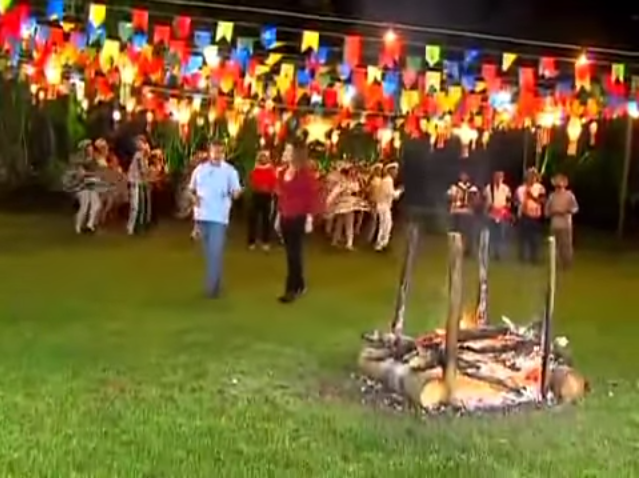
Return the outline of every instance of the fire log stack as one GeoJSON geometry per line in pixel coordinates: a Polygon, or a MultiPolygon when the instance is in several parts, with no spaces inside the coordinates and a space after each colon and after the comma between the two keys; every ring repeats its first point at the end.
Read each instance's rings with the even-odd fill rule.
{"type": "MultiPolygon", "coordinates": [[[[588,388],[586,381],[570,366],[565,339],[552,340],[550,336],[554,299],[555,280],[554,263],[554,239],[549,240],[549,260],[551,261],[543,322],[520,328],[505,318],[502,326],[488,326],[478,314],[462,314],[461,271],[462,258],[461,237],[452,233],[449,237],[449,312],[446,330],[436,330],[416,338],[398,334],[396,328],[389,334],[375,332],[364,335],[364,347],[359,356],[358,367],[365,377],[382,384],[389,391],[405,397],[417,406],[431,411],[449,407],[467,410],[506,408],[526,404],[573,402],[583,397],[588,388]]],[[[396,310],[403,310],[405,305],[407,277],[402,277],[396,310]]],[[[404,265],[404,271],[412,269],[404,265]]],[[[488,300],[483,293],[482,301],[488,300]]],[[[479,289],[487,290],[485,285],[479,289]]]]}

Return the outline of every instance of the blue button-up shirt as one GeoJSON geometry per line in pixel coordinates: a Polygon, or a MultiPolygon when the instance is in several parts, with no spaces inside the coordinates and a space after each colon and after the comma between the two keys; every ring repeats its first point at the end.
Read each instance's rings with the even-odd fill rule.
{"type": "Polygon", "coordinates": [[[207,161],[197,166],[191,175],[190,188],[199,199],[199,204],[194,209],[194,220],[228,224],[234,194],[240,191],[241,187],[238,172],[232,165],[224,161],[217,165],[207,161]]]}

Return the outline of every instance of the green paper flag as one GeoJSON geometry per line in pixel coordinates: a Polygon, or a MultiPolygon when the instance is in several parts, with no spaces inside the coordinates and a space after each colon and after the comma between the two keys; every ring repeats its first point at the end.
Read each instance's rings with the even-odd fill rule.
{"type": "Polygon", "coordinates": [[[635,94],[639,93],[639,76],[633,75],[631,78],[631,94],[635,94]]]}
{"type": "Polygon", "coordinates": [[[409,70],[416,72],[420,71],[422,66],[422,59],[418,56],[408,56],[406,59],[406,68],[409,70]]]}
{"type": "Polygon", "coordinates": [[[319,75],[318,81],[321,88],[323,89],[329,86],[331,82],[331,75],[327,73],[323,73],[319,75]]]}
{"type": "Polygon", "coordinates": [[[615,81],[623,82],[625,78],[625,65],[620,63],[613,63],[612,66],[611,72],[612,80],[615,81]]]}
{"type": "Polygon", "coordinates": [[[133,27],[132,23],[124,21],[120,21],[118,25],[118,35],[120,39],[124,42],[128,42],[131,38],[133,34],[133,27]]]}
{"type": "Polygon", "coordinates": [[[429,67],[432,67],[438,63],[441,59],[441,47],[436,45],[426,45],[425,50],[425,59],[429,67]]]}
{"type": "Polygon", "coordinates": [[[242,49],[247,51],[251,54],[253,54],[255,41],[257,41],[253,38],[245,37],[238,37],[237,40],[237,47],[238,49],[242,49]]]}

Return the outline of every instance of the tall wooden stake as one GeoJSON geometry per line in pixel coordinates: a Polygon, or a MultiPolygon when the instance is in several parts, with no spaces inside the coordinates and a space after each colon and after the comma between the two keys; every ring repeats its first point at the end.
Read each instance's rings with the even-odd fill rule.
{"type": "Polygon", "coordinates": [[[634,120],[631,115],[627,115],[627,122],[624,153],[624,160],[620,186],[617,232],[617,236],[621,238],[623,237],[625,224],[625,216],[628,191],[628,183],[632,159],[632,155],[633,139],[632,141],[634,120]]]}
{"type": "Polygon", "coordinates": [[[541,366],[540,393],[543,400],[547,399],[550,375],[549,370],[552,345],[552,323],[554,311],[555,300],[557,263],[556,256],[556,242],[555,238],[551,236],[548,240],[548,271],[546,296],[542,330],[541,343],[542,354],[541,357],[541,366]]]}
{"type": "Polygon", "coordinates": [[[530,132],[528,128],[523,128],[523,143],[522,150],[523,154],[522,161],[522,176],[524,176],[528,168],[528,155],[530,136],[530,132]]]}
{"type": "Polygon", "coordinates": [[[479,287],[477,299],[476,319],[479,326],[486,326],[488,322],[488,296],[489,292],[488,287],[489,251],[490,235],[489,228],[485,227],[480,232],[478,252],[478,257],[479,273],[478,277],[479,287]]]}
{"type": "Polygon", "coordinates": [[[457,359],[458,355],[458,339],[461,316],[462,316],[462,294],[463,280],[462,276],[463,256],[463,247],[462,238],[459,233],[449,233],[448,237],[449,249],[449,283],[448,298],[449,300],[446,332],[445,353],[445,367],[444,374],[446,403],[450,404],[454,397],[455,391],[455,384],[458,367],[457,359]]]}
{"type": "Polygon", "coordinates": [[[419,246],[420,230],[420,224],[416,221],[409,221],[407,225],[407,242],[401,270],[400,281],[396,296],[391,332],[398,337],[403,334],[405,319],[405,312],[408,293],[419,246]]]}

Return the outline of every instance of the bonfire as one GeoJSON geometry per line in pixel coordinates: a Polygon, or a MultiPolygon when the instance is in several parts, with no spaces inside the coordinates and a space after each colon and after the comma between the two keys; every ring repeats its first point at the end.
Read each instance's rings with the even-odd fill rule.
{"type": "MultiPolygon", "coordinates": [[[[364,347],[360,354],[358,362],[359,369],[367,379],[378,383],[391,393],[402,395],[416,406],[428,411],[448,409],[469,410],[503,409],[526,405],[550,405],[562,402],[572,402],[582,398],[588,388],[587,381],[572,368],[567,338],[561,337],[552,339],[551,333],[555,280],[555,240],[549,239],[549,281],[546,297],[543,318],[523,327],[503,316],[498,325],[489,325],[486,317],[488,290],[487,280],[488,252],[488,232],[482,234],[480,250],[480,283],[476,310],[461,312],[461,242],[458,236],[451,236],[451,258],[449,274],[449,315],[446,329],[438,329],[413,338],[402,334],[404,305],[407,287],[407,277],[402,278],[392,331],[388,333],[375,332],[364,334],[364,347]]],[[[406,258],[410,260],[410,247],[406,258]]]]}

